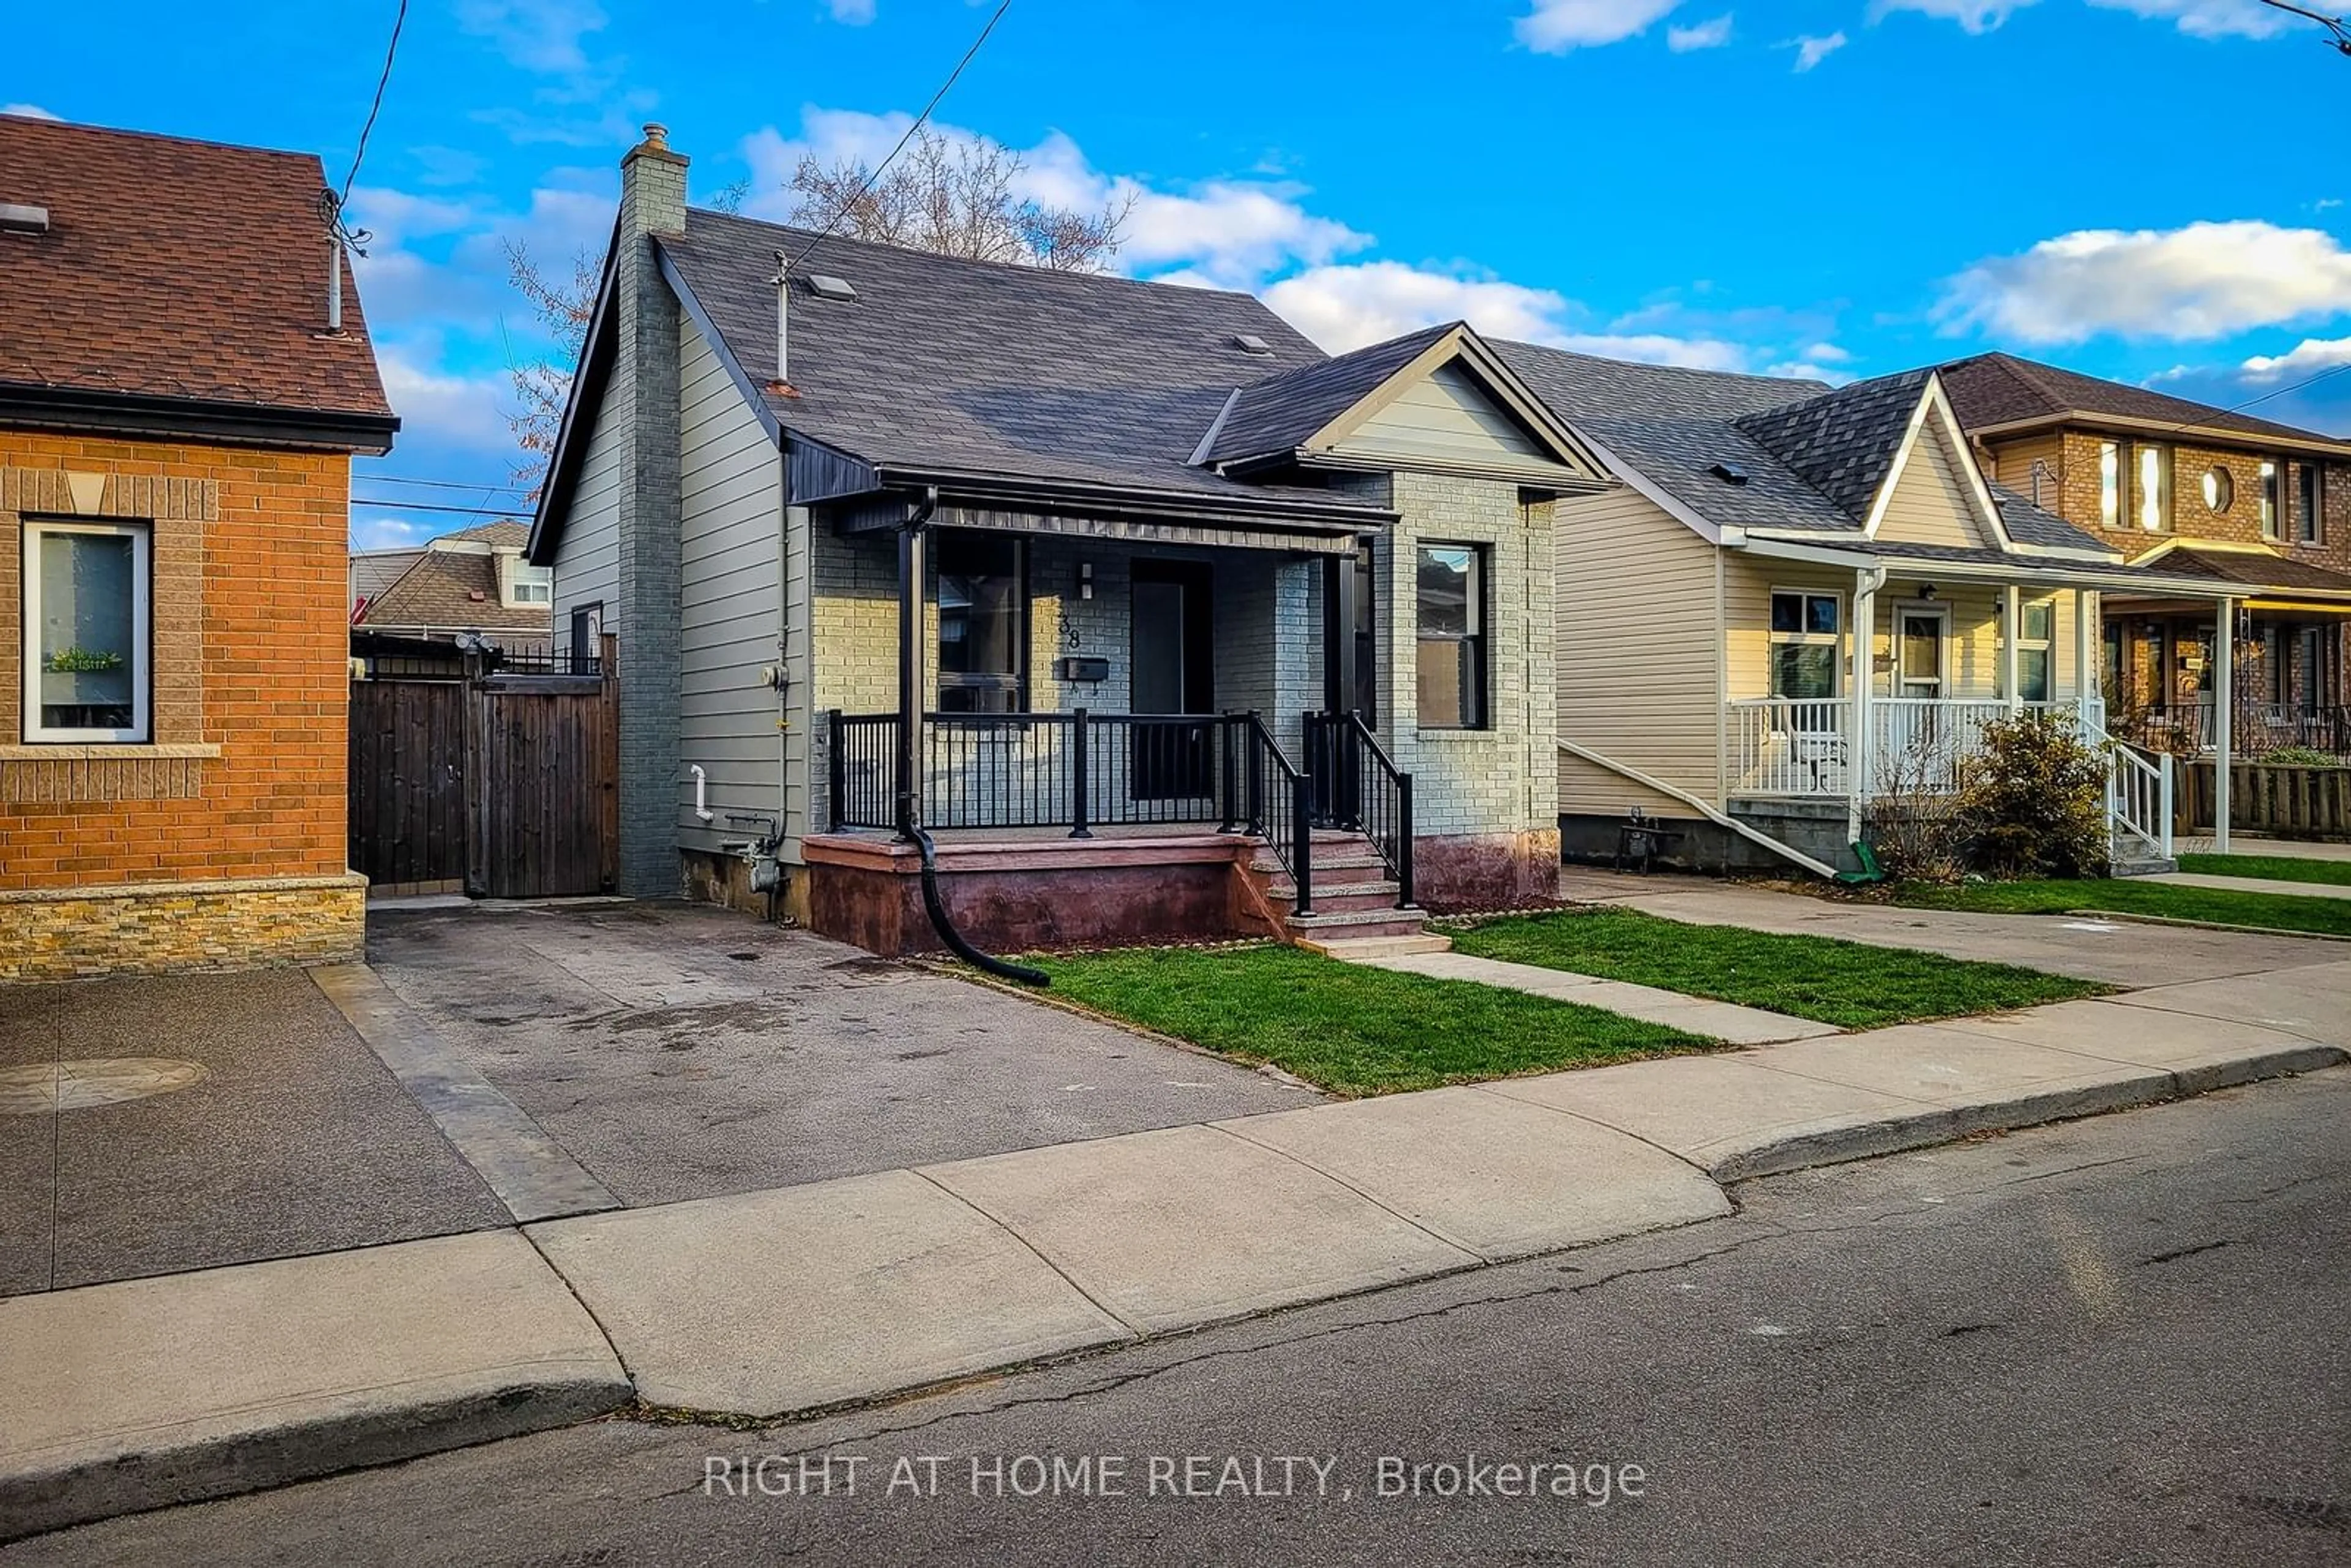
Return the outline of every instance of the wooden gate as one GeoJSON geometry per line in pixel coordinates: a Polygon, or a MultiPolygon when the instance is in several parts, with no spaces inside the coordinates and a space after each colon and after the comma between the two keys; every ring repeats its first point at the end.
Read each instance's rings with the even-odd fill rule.
{"type": "Polygon", "coordinates": [[[376,679],[353,682],[350,710],[350,862],[381,890],[457,891],[487,897],[565,896],[609,892],[616,884],[618,866],[618,703],[612,638],[607,637],[594,669],[573,674],[559,656],[552,669],[532,669],[527,660],[511,659],[494,670],[472,660],[464,679],[376,679]]]}

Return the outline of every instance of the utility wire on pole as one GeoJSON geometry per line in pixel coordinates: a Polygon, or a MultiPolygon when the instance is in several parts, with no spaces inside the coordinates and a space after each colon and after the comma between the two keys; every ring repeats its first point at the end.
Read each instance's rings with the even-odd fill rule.
{"type": "Polygon", "coordinates": [[[2260,0],[2262,5],[2315,22],[2326,29],[2331,36],[2328,41],[2335,49],[2347,57],[2351,57],[2351,26],[2342,17],[2331,16],[2281,0],[2260,0]]]}

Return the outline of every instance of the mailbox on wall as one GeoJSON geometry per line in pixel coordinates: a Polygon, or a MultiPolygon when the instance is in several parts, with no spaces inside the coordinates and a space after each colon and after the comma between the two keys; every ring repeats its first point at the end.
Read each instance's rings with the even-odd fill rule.
{"type": "Polygon", "coordinates": [[[1064,656],[1055,661],[1056,679],[1071,684],[1098,684],[1109,679],[1109,665],[1107,658],[1097,656],[1064,656]]]}

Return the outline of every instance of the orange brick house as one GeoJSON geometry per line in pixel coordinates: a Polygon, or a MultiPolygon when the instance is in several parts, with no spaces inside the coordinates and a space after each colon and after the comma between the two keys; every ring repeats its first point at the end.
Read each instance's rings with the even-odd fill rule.
{"type": "MultiPolygon", "coordinates": [[[[2289,746],[2351,754],[2351,441],[1995,352],[1940,368],[1950,399],[1988,475],[2147,566],[2235,590],[2229,598],[2232,751],[2250,755],[2289,746]]],[[[2210,601],[2107,595],[2103,602],[2104,677],[2113,733],[2189,754],[2215,747],[2220,622],[2210,601]]]]}
{"type": "Polygon", "coordinates": [[[353,284],[339,268],[340,324],[329,326],[330,245],[319,212],[326,177],[317,157],[0,116],[0,981],[335,959],[360,952],[365,884],[346,868],[347,548],[350,456],[388,451],[395,431],[353,284]]]}

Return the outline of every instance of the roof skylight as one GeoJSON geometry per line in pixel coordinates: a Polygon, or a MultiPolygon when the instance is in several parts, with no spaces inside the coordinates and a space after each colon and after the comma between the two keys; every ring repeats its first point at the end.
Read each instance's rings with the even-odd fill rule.
{"type": "Polygon", "coordinates": [[[850,301],[858,298],[857,289],[847,280],[836,275],[810,274],[807,281],[811,293],[821,298],[837,301],[850,301]]]}

